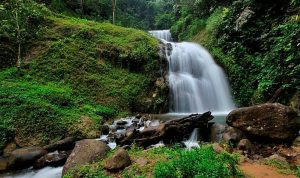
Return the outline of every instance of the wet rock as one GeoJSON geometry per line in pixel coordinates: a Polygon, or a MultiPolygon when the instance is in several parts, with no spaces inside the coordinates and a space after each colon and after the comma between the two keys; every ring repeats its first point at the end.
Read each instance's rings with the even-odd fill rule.
{"type": "Polygon", "coordinates": [[[139,120],[142,116],[143,115],[139,114],[135,116],[136,117],[134,118],[139,120]]]}
{"type": "Polygon", "coordinates": [[[300,124],[298,123],[296,118],[297,114],[293,110],[288,107],[281,104],[275,103],[269,103],[250,107],[240,108],[233,111],[227,116],[227,124],[231,126],[239,129],[246,133],[252,139],[268,141],[273,140],[287,140],[295,138],[298,134],[300,128],[300,124]]]}
{"type": "Polygon", "coordinates": [[[223,135],[224,131],[225,133],[226,126],[223,126],[225,125],[215,123],[215,124],[212,125],[210,129],[210,141],[213,142],[218,142],[222,141],[223,135]]]}
{"type": "Polygon", "coordinates": [[[82,165],[90,163],[95,160],[104,158],[107,152],[111,149],[104,143],[103,142],[92,139],[86,139],[77,142],[70,156],[69,156],[63,169],[63,175],[72,168],[78,165],[82,165]]]}
{"type": "Polygon", "coordinates": [[[140,121],[140,119],[136,118],[132,120],[132,123],[134,123],[138,124],[140,121]]]}
{"type": "Polygon", "coordinates": [[[108,135],[109,133],[109,131],[110,129],[108,125],[103,125],[102,128],[102,135],[108,135]]]}
{"type": "Polygon", "coordinates": [[[118,130],[125,130],[126,128],[126,126],[124,125],[117,125],[116,128],[118,130]]]}
{"type": "Polygon", "coordinates": [[[120,126],[124,126],[124,125],[128,124],[128,122],[123,120],[119,120],[121,121],[118,121],[117,120],[116,125],[120,126]]]}
{"type": "Polygon", "coordinates": [[[200,128],[198,129],[202,132],[199,132],[200,138],[206,138],[207,133],[209,133],[208,128],[208,121],[214,119],[210,112],[208,112],[201,114],[192,114],[186,117],[179,119],[170,120],[160,124],[156,127],[150,127],[136,133],[119,141],[120,145],[129,145],[135,142],[139,146],[146,148],[163,140],[163,142],[167,144],[181,141],[188,135],[196,128],[200,128]]]}
{"type": "Polygon", "coordinates": [[[140,166],[144,166],[147,165],[148,161],[146,158],[142,157],[138,158],[135,162],[140,166]]]}
{"type": "Polygon", "coordinates": [[[240,150],[247,151],[252,151],[254,149],[254,145],[247,139],[242,139],[238,144],[237,148],[240,150]]]}
{"type": "Polygon", "coordinates": [[[231,144],[233,145],[231,146],[236,146],[243,137],[244,139],[244,135],[243,132],[236,128],[230,127],[226,127],[226,128],[223,134],[222,139],[223,140],[231,144]]]}
{"type": "Polygon", "coordinates": [[[109,125],[111,132],[116,132],[117,130],[117,126],[113,125],[111,125],[110,127],[109,125]]]}
{"type": "Polygon", "coordinates": [[[15,142],[10,142],[12,143],[7,144],[3,151],[3,155],[6,156],[10,154],[15,150],[17,149],[17,146],[15,142]]]}
{"type": "Polygon", "coordinates": [[[16,149],[10,154],[9,159],[12,160],[9,166],[12,169],[20,169],[30,167],[34,162],[34,161],[47,154],[47,151],[44,149],[40,147],[28,147],[26,148],[16,149]]]}
{"type": "Polygon", "coordinates": [[[57,142],[43,147],[43,148],[49,152],[52,152],[57,150],[64,151],[73,149],[75,145],[75,138],[72,137],[68,137],[64,139],[57,142]]]}
{"type": "Polygon", "coordinates": [[[49,153],[40,158],[34,163],[33,167],[36,169],[39,169],[48,166],[56,167],[64,165],[68,157],[70,152],[64,151],[57,151],[55,152],[49,153]]]}
{"type": "Polygon", "coordinates": [[[112,157],[112,158],[107,159],[105,163],[104,168],[110,171],[116,171],[123,170],[123,169],[131,164],[131,161],[129,156],[126,150],[122,148],[120,148],[112,157]]]}

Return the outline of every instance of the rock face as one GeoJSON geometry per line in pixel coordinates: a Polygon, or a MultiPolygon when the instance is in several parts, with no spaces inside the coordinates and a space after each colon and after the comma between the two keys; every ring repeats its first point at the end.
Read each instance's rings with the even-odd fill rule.
{"type": "Polygon", "coordinates": [[[9,164],[10,169],[19,169],[23,168],[30,167],[34,161],[38,159],[44,155],[47,154],[47,151],[42,148],[38,147],[26,147],[28,148],[23,148],[14,150],[9,157],[10,161],[10,166],[9,164]]]}
{"type": "Polygon", "coordinates": [[[86,139],[77,142],[71,154],[67,160],[66,164],[64,166],[63,171],[63,175],[69,170],[75,166],[78,165],[83,165],[91,162],[97,159],[101,159],[104,158],[107,152],[110,151],[110,148],[103,142],[92,139],[86,139]]]}
{"type": "Polygon", "coordinates": [[[240,108],[233,111],[227,116],[227,124],[231,126],[239,129],[243,131],[248,136],[259,140],[263,139],[282,140],[292,139],[296,137],[300,128],[300,126],[297,120],[297,114],[293,110],[288,107],[281,104],[275,103],[269,103],[250,107],[240,108]]]}
{"type": "Polygon", "coordinates": [[[118,171],[123,169],[131,164],[131,160],[126,150],[122,148],[120,148],[114,155],[105,162],[104,168],[110,171],[118,171]]]}

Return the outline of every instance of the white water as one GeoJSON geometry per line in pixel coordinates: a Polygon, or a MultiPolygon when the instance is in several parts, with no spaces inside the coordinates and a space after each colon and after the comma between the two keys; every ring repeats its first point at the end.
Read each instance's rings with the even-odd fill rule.
{"type": "Polygon", "coordinates": [[[222,112],[227,113],[234,108],[234,107],[227,79],[223,71],[214,61],[211,55],[201,46],[197,44],[187,42],[177,43],[169,42],[172,38],[169,30],[163,30],[159,31],[150,31],[150,34],[160,39],[165,43],[169,43],[172,47],[171,53],[166,52],[169,63],[169,71],[170,103],[170,113],[199,113],[208,111],[217,112],[222,112]]]}
{"type": "Polygon", "coordinates": [[[200,146],[198,143],[199,135],[199,128],[195,128],[190,136],[190,138],[186,141],[183,142],[188,149],[197,148],[201,147],[200,146]]]}
{"type": "Polygon", "coordinates": [[[62,174],[62,171],[63,167],[59,167],[55,168],[51,167],[45,167],[45,168],[38,170],[29,170],[26,172],[21,172],[21,173],[9,176],[4,176],[4,178],[61,178],[62,174]]]}

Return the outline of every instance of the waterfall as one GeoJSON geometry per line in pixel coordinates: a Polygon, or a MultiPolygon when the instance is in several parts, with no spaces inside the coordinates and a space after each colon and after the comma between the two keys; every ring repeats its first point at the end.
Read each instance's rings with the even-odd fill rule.
{"type": "Polygon", "coordinates": [[[150,31],[150,34],[160,39],[167,44],[168,51],[166,52],[169,64],[169,76],[170,98],[170,112],[177,113],[199,113],[208,111],[219,112],[228,112],[235,107],[233,103],[229,87],[229,85],[224,72],[214,61],[212,57],[207,50],[198,44],[187,42],[175,43],[170,41],[172,38],[169,30],[163,30],[159,31],[150,31]]]}

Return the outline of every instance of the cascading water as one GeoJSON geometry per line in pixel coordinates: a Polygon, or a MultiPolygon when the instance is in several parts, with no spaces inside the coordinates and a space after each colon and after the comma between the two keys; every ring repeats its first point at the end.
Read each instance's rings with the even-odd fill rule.
{"type": "Polygon", "coordinates": [[[190,136],[188,140],[183,142],[185,144],[186,148],[190,149],[195,148],[199,148],[200,146],[198,143],[199,136],[198,132],[199,134],[199,128],[195,128],[190,136]]]}
{"type": "Polygon", "coordinates": [[[172,38],[169,30],[162,30],[160,31],[150,31],[150,34],[160,39],[168,45],[167,55],[169,63],[169,71],[170,103],[170,112],[177,113],[198,113],[207,111],[220,112],[227,112],[234,108],[234,106],[230,92],[229,86],[223,71],[214,61],[211,55],[204,48],[197,44],[188,42],[177,43],[169,42],[172,38]]]}

